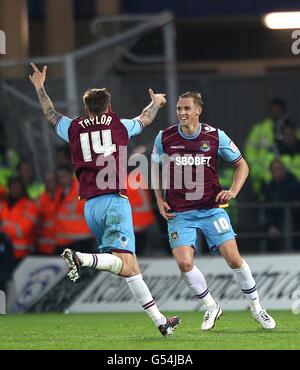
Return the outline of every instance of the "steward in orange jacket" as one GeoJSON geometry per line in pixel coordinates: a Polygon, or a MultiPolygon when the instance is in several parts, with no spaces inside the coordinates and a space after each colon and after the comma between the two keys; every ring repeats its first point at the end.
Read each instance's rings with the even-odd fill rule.
{"type": "Polygon", "coordinates": [[[0,213],[2,208],[3,206],[3,205],[7,199],[7,194],[6,189],[2,186],[0,184],[0,213]]]}
{"type": "Polygon", "coordinates": [[[151,196],[148,189],[146,189],[146,182],[142,179],[138,178],[137,180],[141,185],[142,188],[134,189],[130,186],[129,182],[127,182],[127,188],[128,196],[132,209],[133,222],[135,231],[138,232],[146,229],[154,223],[155,219],[151,203],[151,196]]]}
{"type": "Polygon", "coordinates": [[[37,200],[38,214],[38,221],[37,240],[38,250],[40,254],[55,254],[57,242],[55,232],[56,234],[56,224],[57,212],[61,201],[62,193],[62,189],[57,186],[57,182],[55,174],[49,173],[44,177],[45,191],[37,200]]]}
{"type": "Polygon", "coordinates": [[[155,218],[151,202],[151,194],[147,188],[145,180],[142,178],[140,173],[135,180],[140,184],[141,184],[141,188],[135,189],[132,188],[128,180],[130,177],[130,173],[127,179],[127,191],[129,200],[132,208],[132,212],[133,222],[136,239],[136,244],[139,255],[143,254],[145,247],[147,243],[147,232],[149,227],[154,224],[155,218]]]}
{"type": "Polygon", "coordinates": [[[8,196],[7,200],[3,202],[0,212],[1,224],[1,229],[10,239],[14,247],[14,255],[17,260],[20,260],[33,252],[36,241],[37,208],[34,202],[27,197],[26,188],[20,177],[11,177],[8,182],[8,196]]]}
{"type": "Polygon", "coordinates": [[[8,198],[7,197],[6,191],[4,187],[0,185],[0,203],[8,198]]]}
{"type": "MultiPolygon", "coordinates": [[[[62,200],[57,211],[56,228],[56,235],[58,246],[62,248],[70,247],[71,244],[82,242],[91,243],[92,234],[85,221],[84,214],[84,206],[85,202],[83,200],[79,200],[78,195],[78,181],[74,178],[72,169],[68,167],[62,167],[58,169],[58,182],[63,189],[62,192],[62,200]]],[[[71,247],[77,250],[79,249],[73,246],[71,247]]]]}

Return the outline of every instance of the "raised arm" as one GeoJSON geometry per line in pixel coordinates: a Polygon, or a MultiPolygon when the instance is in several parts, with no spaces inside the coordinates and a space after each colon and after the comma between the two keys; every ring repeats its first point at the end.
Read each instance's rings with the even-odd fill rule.
{"type": "Polygon", "coordinates": [[[166,101],[165,94],[155,94],[152,89],[149,89],[150,99],[151,97],[151,102],[148,106],[144,108],[140,116],[137,117],[142,123],[144,127],[145,127],[151,124],[155,118],[158,111],[158,110],[166,104],[166,101]]]}
{"type": "Polygon", "coordinates": [[[30,63],[34,71],[32,75],[28,75],[35,88],[41,105],[45,116],[49,122],[51,122],[54,126],[57,121],[58,118],[62,116],[62,114],[58,113],[55,109],[53,104],[51,100],[47,94],[45,90],[44,85],[46,78],[47,66],[44,66],[42,72],[36,67],[34,63],[30,63]]]}

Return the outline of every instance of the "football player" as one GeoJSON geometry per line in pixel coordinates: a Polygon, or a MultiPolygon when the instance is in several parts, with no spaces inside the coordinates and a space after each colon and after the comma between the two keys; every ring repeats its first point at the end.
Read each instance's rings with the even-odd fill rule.
{"type": "MultiPolygon", "coordinates": [[[[235,236],[229,217],[225,209],[231,199],[235,199],[239,193],[249,173],[248,165],[237,147],[224,131],[213,127],[205,123],[201,123],[199,119],[203,109],[203,102],[200,92],[187,92],[180,95],[177,105],[177,115],[179,123],[159,132],[156,138],[152,156],[153,162],[152,175],[158,207],[162,216],[167,220],[170,245],[183,279],[205,308],[205,312],[201,330],[209,330],[213,328],[217,319],[222,315],[222,309],[209,292],[206,281],[202,273],[194,264],[194,256],[198,250],[197,233],[199,228],[203,233],[211,251],[218,250],[232,270],[235,278],[249,304],[253,317],[264,329],[273,329],[276,325],[274,319],[261,307],[255,281],[248,264],[240,255],[235,236]],[[232,184],[229,190],[223,190],[219,183],[216,165],[219,156],[234,166],[235,172],[232,184]],[[169,166],[169,177],[168,186],[165,198],[159,180],[160,174],[157,163],[164,159],[163,167],[169,166]]],[[[161,183],[166,183],[163,178],[161,183]]]]}
{"type": "Polygon", "coordinates": [[[77,118],[69,118],[57,112],[45,90],[44,85],[46,79],[47,65],[40,71],[32,62],[33,74],[29,77],[35,88],[45,116],[55,127],[56,134],[70,144],[72,163],[79,185],[79,194],[81,199],[86,199],[84,211],[86,222],[96,237],[99,247],[100,254],[79,253],[69,249],[65,249],[62,255],[69,267],[69,278],[76,283],[80,277],[81,267],[89,267],[108,272],[124,277],[133,295],[156,325],[163,336],[170,336],[180,323],[180,318],[176,316],[167,318],[160,312],[148,288],[143,279],[135,253],[135,239],[133,230],[132,215],[130,204],[126,195],[126,189],[122,183],[120,172],[127,163],[122,163],[120,152],[126,148],[130,138],[141,133],[143,129],[152,123],[159,109],[166,104],[165,94],[156,94],[149,88],[151,102],[136,119],[121,119],[111,109],[111,96],[107,89],[90,89],[84,94],[83,99],[86,116],[77,118]],[[108,184],[104,180],[106,176],[112,181],[108,184]]]}

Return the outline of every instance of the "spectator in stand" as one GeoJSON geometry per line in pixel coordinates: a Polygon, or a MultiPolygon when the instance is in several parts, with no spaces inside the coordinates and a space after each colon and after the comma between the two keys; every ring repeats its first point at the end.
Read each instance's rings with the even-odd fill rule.
{"type": "Polygon", "coordinates": [[[300,141],[297,135],[297,130],[295,125],[287,119],[282,127],[282,140],[277,142],[277,148],[279,156],[282,161],[288,170],[296,177],[299,182],[300,180],[300,141]]]}
{"type": "Polygon", "coordinates": [[[1,232],[0,233],[0,290],[5,291],[3,292],[7,293],[7,284],[11,278],[13,271],[15,263],[14,257],[13,246],[11,242],[5,233],[1,232]]]}
{"type": "Polygon", "coordinates": [[[45,191],[37,200],[38,214],[38,224],[37,239],[38,251],[40,254],[51,255],[55,254],[57,242],[55,233],[56,229],[56,222],[57,212],[61,201],[62,193],[62,189],[57,185],[57,181],[56,174],[52,173],[49,173],[44,177],[45,191]]]}
{"type": "Polygon", "coordinates": [[[19,175],[26,186],[27,192],[30,199],[35,200],[44,192],[44,184],[35,181],[34,174],[34,168],[32,162],[25,160],[24,160],[19,163],[17,170],[19,175]]]}
{"type": "Polygon", "coordinates": [[[264,120],[253,125],[248,137],[245,148],[245,157],[251,169],[250,176],[251,181],[254,192],[260,197],[261,188],[264,183],[268,183],[271,179],[271,175],[269,171],[269,167],[271,163],[276,156],[276,142],[282,140],[282,134],[281,129],[287,117],[286,105],[284,101],[276,98],[270,102],[270,109],[269,116],[264,119],[264,120]]]}
{"type": "Polygon", "coordinates": [[[72,168],[66,166],[58,168],[58,182],[62,189],[61,201],[57,211],[56,235],[58,246],[56,253],[58,254],[62,253],[65,248],[70,248],[83,253],[91,253],[96,252],[95,245],[92,235],[85,221],[84,214],[84,208],[85,200],[78,200],[78,183],[74,175],[72,168]]]}
{"type": "MultiPolygon", "coordinates": [[[[295,177],[295,176],[290,173],[279,159],[276,159],[271,162],[270,169],[272,177],[271,182],[262,188],[264,196],[266,202],[274,204],[282,202],[300,202],[300,184],[295,177]]],[[[268,250],[273,251],[281,251],[285,249],[283,236],[284,216],[284,207],[278,208],[267,208],[265,212],[266,220],[266,226],[268,242],[268,250]]],[[[294,228],[295,231],[300,227],[299,222],[299,211],[292,209],[292,213],[294,228]]]]}
{"type": "Polygon", "coordinates": [[[2,203],[2,207],[0,212],[1,224],[2,222],[1,229],[9,238],[13,244],[14,248],[14,256],[18,262],[33,252],[35,248],[36,239],[37,209],[35,203],[28,198],[25,185],[20,177],[11,177],[8,182],[8,199],[2,203]]]}
{"type": "Polygon", "coordinates": [[[4,122],[0,122],[0,186],[3,189],[7,189],[7,182],[9,177],[16,174],[16,168],[20,160],[18,153],[12,148],[8,147],[7,142],[8,142],[4,122]]]}
{"type": "Polygon", "coordinates": [[[282,134],[281,129],[284,123],[288,116],[287,113],[287,109],[286,104],[284,100],[278,98],[274,98],[270,103],[270,117],[261,122],[263,124],[267,122],[269,120],[271,120],[272,124],[273,132],[276,140],[281,140],[282,138],[282,134]]]}
{"type": "Polygon", "coordinates": [[[281,129],[282,135],[282,139],[277,141],[277,145],[279,153],[279,155],[284,155],[286,154],[292,156],[299,154],[300,154],[300,141],[298,137],[297,136],[297,130],[296,125],[289,120],[287,119],[284,123],[281,129]]]}

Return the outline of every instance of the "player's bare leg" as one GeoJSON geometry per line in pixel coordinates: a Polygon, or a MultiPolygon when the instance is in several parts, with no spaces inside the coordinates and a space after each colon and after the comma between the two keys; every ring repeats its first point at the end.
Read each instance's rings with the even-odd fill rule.
{"type": "Polygon", "coordinates": [[[173,254],[179,267],[183,279],[191,290],[195,293],[196,297],[200,300],[201,304],[205,309],[205,312],[203,322],[201,326],[201,330],[209,330],[213,328],[217,319],[222,315],[222,311],[218,303],[215,302],[210,293],[207,286],[205,279],[203,275],[200,271],[194,264],[194,249],[190,246],[180,246],[172,249],[173,254]]]}
{"type": "Polygon", "coordinates": [[[222,244],[219,248],[221,254],[225,259],[227,263],[232,270],[237,283],[240,287],[245,297],[249,303],[253,318],[265,329],[271,329],[275,328],[276,324],[275,320],[261,307],[255,281],[252,275],[250,268],[247,263],[240,255],[237,244],[235,238],[222,244]]]}
{"type": "Polygon", "coordinates": [[[136,256],[129,253],[122,253],[114,252],[111,254],[106,253],[98,254],[90,254],[77,252],[67,249],[63,252],[62,256],[68,264],[70,270],[68,275],[73,282],[77,282],[80,278],[80,273],[81,267],[91,267],[103,271],[107,271],[123,277],[125,278],[130,290],[135,298],[141,305],[145,311],[156,325],[163,336],[168,336],[172,335],[174,331],[181,321],[179,317],[166,318],[159,310],[146,284],[143,279],[140,268],[137,261],[136,256]]]}
{"type": "Polygon", "coordinates": [[[139,265],[136,256],[128,253],[114,253],[113,254],[123,260],[123,268],[120,275],[125,277],[129,288],[133,295],[136,299],[141,305],[145,311],[156,325],[163,336],[168,336],[172,335],[174,331],[181,322],[180,318],[176,316],[169,318],[164,316],[159,310],[155,302],[149,289],[143,279],[139,265]]]}

